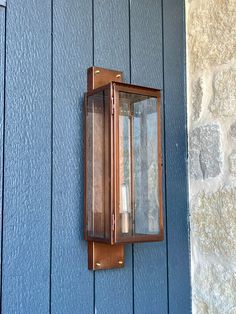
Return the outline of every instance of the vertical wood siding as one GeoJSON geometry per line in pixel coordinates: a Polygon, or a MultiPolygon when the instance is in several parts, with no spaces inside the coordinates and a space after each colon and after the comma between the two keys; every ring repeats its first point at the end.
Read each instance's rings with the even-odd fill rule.
{"type": "Polygon", "coordinates": [[[72,0],[68,1],[58,0],[53,2],[53,124],[53,157],[52,162],[53,166],[52,213],[52,276],[51,295],[52,313],[93,313],[93,273],[87,270],[87,245],[83,238],[83,196],[84,192],[83,177],[83,95],[87,88],[86,83],[87,68],[92,64],[93,49],[92,38],[92,2],[87,0],[72,0]]]}
{"type": "MultiPolygon", "coordinates": [[[[0,204],[1,208],[0,215],[0,242],[2,239],[2,228],[3,196],[3,177],[4,155],[4,104],[5,92],[4,94],[5,86],[5,8],[0,6],[0,204]]],[[[0,247],[0,251],[2,254],[2,244],[0,247]]],[[[2,259],[1,261],[1,267],[2,265],[2,259]]],[[[0,273],[0,279],[1,277],[1,271],[0,273]]]]}
{"type": "Polygon", "coordinates": [[[1,309],[3,314],[33,313],[130,314],[191,314],[189,274],[187,208],[185,103],[184,70],[184,0],[30,0],[8,0],[7,8],[0,7],[0,194],[2,209],[0,216],[0,226],[3,226],[1,246],[1,309]],[[125,269],[92,272],[87,269],[87,244],[83,239],[83,205],[84,195],[83,170],[83,94],[86,90],[86,69],[93,65],[123,70],[125,81],[163,89],[163,113],[165,117],[165,212],[165,242],[126,245],[125,269]]]}
{"type": "MultiPolygon", "coordinates": [[[[162,37],[162,5],[161,0],[149,0],[145,1],[132,1],[130,10],[131,20],[131,79],[132,83],[146,86],[163,88],[163,76],[162,37]]],[[[167,286],[166,240],[158,243],[134,244],[134,312],[138,314],[143,314],[144,304],[146,313],[157,313],[159,309],[163,314],[168,312],[167,286]]]]}
{"type": "Polygon", "coordinates": [[[51,72],[51,36],[50,32],[51,24],[51,7],[49,1],[45,0],[40,1],[34,0],[8,1],[7,15],[6,70],[5,158],[4,163],[4,209],[3,213],[2,300],[2,307],[3,313],[46,313],[49,308],[50,249],[51,158],[51,72]]]}
{"type": "Polygon", "coordinates": [[[186,139],[187,127],[185,90],[185,78],[183,69],[185,66],[185,55],[184,8],[182,0],[169,0],[163,2],[163,24],[164,32],[163,36],[164,80],[165,126],[165,141],[166,187],[167,232],[168,246],[167,245],[168,255],[168,272],[169,284],[168,288],[169,294],[169,313],[187,313],[191,312],[190,305],[186,300],[190,300],[189,267],[189,251],[187,243],[188,235],[188,221],[187,186],[186,182],[187,170],[187,143],[186,139]]]}

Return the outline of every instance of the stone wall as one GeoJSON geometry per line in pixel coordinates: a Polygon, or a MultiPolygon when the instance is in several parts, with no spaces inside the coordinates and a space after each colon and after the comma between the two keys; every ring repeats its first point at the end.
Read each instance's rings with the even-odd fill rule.
{"type": "Polygon", "coordinates": [[[202,314],[236,314],[236,308],[236,0],[186,0],[187,48],[188,115],[189,145],[189,184],[191,240],[191,258],[193,313],[202,314]]]}

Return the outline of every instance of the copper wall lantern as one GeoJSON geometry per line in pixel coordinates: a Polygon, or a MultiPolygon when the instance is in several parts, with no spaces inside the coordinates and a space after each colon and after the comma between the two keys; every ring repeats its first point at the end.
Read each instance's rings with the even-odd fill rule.
{"type": "Polygon", "coordinates": [[[88,68],[88,91],[85,97],[85,192],[85,238],[88,242],[88,262],[89,268],[94,270],[120,267],[124,267],[124,243],[162,241],[164,236],[163,223],[162,190],[162,154],[161,131],[161,107],[160,90],[128,84],[122,82],[122,72],[95,67],[88,68]]]}

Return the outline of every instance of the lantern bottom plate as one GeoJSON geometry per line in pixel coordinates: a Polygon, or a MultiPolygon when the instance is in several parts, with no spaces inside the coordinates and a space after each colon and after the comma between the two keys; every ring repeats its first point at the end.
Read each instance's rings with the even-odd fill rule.
{"type": "Polygon", "coordinates": [[[124,267],[124,245],[122,244],[113,245],[102,243],[88,241],[88,268],[91,270],[99,270],[116,268],[120,268],[124,267]]]}

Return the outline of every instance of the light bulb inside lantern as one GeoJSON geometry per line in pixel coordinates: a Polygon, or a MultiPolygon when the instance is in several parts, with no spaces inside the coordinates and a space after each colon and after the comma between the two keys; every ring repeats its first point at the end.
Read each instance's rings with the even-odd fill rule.
{"type": "Polygon", "coordinates": [[[121,231],[124,235],[125,234],[129,233],[129,197],[128,188],[127,184],[122,184],[121,187],[122,204],[121,221],[121,231]]]}

